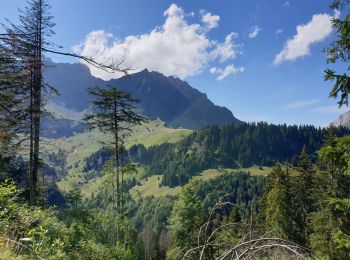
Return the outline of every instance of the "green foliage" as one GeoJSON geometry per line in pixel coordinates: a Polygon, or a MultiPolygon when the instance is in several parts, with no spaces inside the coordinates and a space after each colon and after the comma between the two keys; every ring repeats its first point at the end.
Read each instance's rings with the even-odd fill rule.
{"type": "Polygon", "coordinates": [[[17,189],[13,181],[5,181],[0,184],[0,232],[3,239],[10,240],[18,240],[23,238],[27,238],[31,241],[30,244],[26,245],[30,250],[26,253],[33,256],[38,255],[43,256],[47,259],[65,259],[67,255],[64,253],[66,235],[68,235],[68,229],[56,218],[55,213],[51,210],[43,210],[33,207],[30,208],[21,202],[20,197],[21,191],[17,189]]]}
{"type": "MultiPolygon", "coordinates": [[[[203,201],[203,206],[204,214],[207,215],[209,211],[221,198],[225,198],[225,200],[235,205],[239,208],[239,214],[244,218],[248,218],[252,212],[255,213],[259,210],[261,195],[262,197],[264,180],[261,176],[251,176],[245,172],[235,172],[233,173],[225,173],[214,179],[207,181],[200,181],[198,185],[198,194],[203,201]]],[[[229,214],[231,207],[225,208],[225,206],[222,210],[222,214],[229,214]]]]}
{"type": "Polygon", "coordinates": [[[342,173],[346,173],[350,174],[350,136],[346,136],[342,138],[333,137],[333,142],[319,150],[318,154],[321,161],[326,162],[327,169],[331,174],[342,173]]]}
{"type": "Polygon", "coordinates": [[[188,248],[194,245],[196,240],[196,236],[200,226],[204,221],[203,209],[203,205],[199,196],[197,195],[198,191],[198,182],[193,181],[184,186],[179,198],[175,203],[173,209],[172,214],[169,220],[169,228],[171,233],[172,241],[172,248],[188,248]]]}
{"type": "Polygon", "coordinates": [[[319,155],[323,165],[322,165],[324,172],[319,178],[322,185],[319,192],[317,193],[319,202],[319,209],[310,215],[311,226],[313,231],[310,237],[310,244],[314,251],[320,254],[329,256],[332,259],[345,259],[350,257],[350,250],[348,241],[350,234],[350,189],[349,160],[350,162],[349,152],[350,136],[339,138],[330,136],[326,146],[319,151],[319,155]]]}
{"type": "Polygon", "coordinates": [[[5,181],[0,184],[0,233],[1,235],[0,252],[5,252],[10,255],[19,255],[18,259],[22,256],[28,259],[38,256],[48,259],[142,259],[142,250],[138,241],[136,232],[131,223],[124,217],[119,217],[115,220],[119,223],[120,232],[123,237],[114,244],[110,244],[109,235],[113,232],[111,222],[111,215],[98,211],[85,211],[78,193],[73,192],[67,197],[70,197],[67,210],[61,214],[65,217],[66,224],[57,218],[57,214],[54,210],[50,209],[43,210],[35,207],[28,207],[21,199],[21,193],[12,181],[5,181]],[[24,237],[27,241],[23,250],[18,251],[18,246],[11,247],[7,241],[18,241],[24,237]]]}
{"type": "Polygon", "coordinates": [[[163,230],[167,230],[168,222],[168,218],[172,211],[173,205],[175,199],[171,197],[162,197],[158,198],[150,197],[146,197],[140,201],[136,204],[134,209],[129,213],[132,221],[135,225],[136,229],[140,231],[146,222],[151,222],[157,234],[159,234],[163,230]]]}
{"type": "MultiPolygon", "coordinates": [[[[170,259],[181,259],[184,253],[190,248],[198,245],[198,233],[201,226],[205,223],[216,203],[224,198],[224,201],[229,202],[225,206],[221,206],[215,212],[213,222],[214,225],[223,221],[230,222],[239,222],[248,221],[252,215],[258,211],[259,203],[262,193],[263,181],[261,177],[255,177],[243,172],[232,174],[226,173],[219,177],[208,181],[192,180],[182,188],[178,200],[175,201],[171,216],[169,220],[169,226],[171,237],[171,247],[166,256],[170,259]]],[[[232,228],[220,231],[216,242],[231,242],[239,240],[243,234],[243,223],[240,228],[232,228]]]]}
{"type": "MultiPolygon", "coordinates": [[[[345,14],[343,19],[337,17],[332,20],[333,26],[335,28],[337,37],[335,41],[331,43],[330,47],[327,50],[327,63],[336,63],[338,62],[345,63],[349,72],[350,68],[347,64],[350,60],[350,48],[349,44],[350,40],[350,15],[348,7],[349,1],[347,0],[334,0],[330,8],[337,10],[339,9],[346,10],[346,14],[345,14]]],[[[350,77],[346,72],[342,73],[337,73],[331,69],[326,69],[325,72],[325,80],[336,81],[329,95],[329,96],[333,98],[337,98],[340,94],[340,98],[338,102],[339,106],[348,105],[348,97],[350,93],[350,77]]]]}
{"type": "Polygon", "coordinates": [[[278,236],[287,239],[295,239],[295,227],[293,207],[291,205],[291,195],[290,176],[288,170],[289,169],[283,170],[280,164],[276,164],[271,173],[269,177],[268,190],[266,195],[265,204],[265,217],[266,229],[267,231],[271,230],[278,236]]]}
{"type": "Polygon", "coordinates": [[[298,242],[303,245],[307,245],[307,239],[310,234],[310,229],[308,225],[308,217],[310,213],[314,211],[316,207],[315,204],[316,200],[315,196],[315,192],[318,187],[316,185],[316,172],[314,168],[309,159],[309,156],[306,152],[304,147],[302,151],[301,151],[297,165],[295,169],[297,173],[293,180],[292,192],[294,195],[291,201],[294,206],[294,217],[297,227],[298,231],[298,242]]]}

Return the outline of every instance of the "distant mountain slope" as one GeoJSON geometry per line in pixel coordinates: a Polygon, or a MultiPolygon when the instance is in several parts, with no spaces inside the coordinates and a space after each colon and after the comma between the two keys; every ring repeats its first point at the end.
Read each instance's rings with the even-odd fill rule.
{"type": "MultiPolygon", "coordinates": [[[[262,166],[272,166],[277,162],[289,162],[293,164],[297,162],[298,157],[304,145],[312,161],[316,160],[315,152],[322,147],[324,137],[328,131],[324,128],[319,128],[312,126],[298,126],[276,125],[264,123],[259,123],[255,124],[229,125],[220,127],[216,126],[209,126],[195,132],[178,142],[173,144],[165,143],[157,146],[153,146],[146,149],[140,145],[129,148],[129,157],[131,161],[136,162],[145,167],[147,175],[163,174],[162,185],[168,186],[172,187],[185,184],[193,176],[206,169],[223,168],[233,168],[250,167],[255,165],[262,166]]],[[[337,136],[343,136],[350,133],[350,129],[340,128],[337,131],[337,136]]]]}
{"type": "Polygon", "coordinates": [[[57,63],[46,69],[44,77],[46,82],[55,87],[60,91],[61,95],[53,99],[58,103],[64,103],[67,108],[77,111],[81,111],[88,108],[88,100],[91,98],[87,95],[86,88],[93,86],[102,86],[111,85],[130,92],[140,101],[139,108],[145,115],[152,119],[159,118],[169,126],[175,128],[181,127],[189,129],[197,129],[207,125],[221,125],[241,122],[233,116],[232,112],[224,107],[220,107],[215,105],[208,99],[206,95],[193,88],[186,82],[174,77],[167,77],[160,73],[146,70],[133,74],[128,77],[106,81],[93,77],[87,67],[81,64],[71,64],[57,63]]]}
{"type": "Polygon", "coordinates": [[[337,126],[337,127],[341,126],[345,127],[350,128],[350,111],[349,111],[345,113],[340,116],[334,121],[333,120],[332,125],[337,126]]]}

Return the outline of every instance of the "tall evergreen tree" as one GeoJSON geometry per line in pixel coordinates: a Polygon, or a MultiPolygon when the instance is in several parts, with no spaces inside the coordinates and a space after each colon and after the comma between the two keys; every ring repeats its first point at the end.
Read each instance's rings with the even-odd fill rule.
{"type": "Polygon", "coordinates": [[[96,127],[105,133],[112,134],[112,140],[110,144],[114,152],[114,157],[116,169],[116,182],[113,181],[113,188],[112,192],[114,192],[114,187],[116,187],[116,197],[113,198],[113,204],[118,213],[120,213],[121,204],[122,200],[121,195],[122,188],[120,186],[120,177],[121,155],[125,150],[124,145],[125,138],[130,131],[132,126],[140,124],[146,120],[136,109],[135,104],[137,100],[133,98],[129,92],[121,91],[114,87],[110,86],[106,89],[98,87],[89,88],[89,94],[93,96],[94,100],[91,102],[94,106],[95,112],[91,114],[87,114],[84,119],[90,127],[96,127]]]}
{"type": "Polygon", "coordinates": [[[273,232],[277,235],[286,239],[296,240],[294,215],[293,214],[293,209],[291,201],[290,178],[288,169],[283,169],[281,164],[277,163],[274,167],[269,177],[268,191],[267,191],[264,204],[265,204],[265,221],[266,229],[273,232]]]}
{"type": "Polygon", "coordinates": [[[28,110],[29,118],[30,147],[29,156],[29,178],[30,204],[34,205],[36,201],[37,191],[38,174],[40,166],[40,136],[41,120],[43,109],[43,94],[42,90],[45,86],[43,79],[43,70],[44,54],[43,50],[53,44],[48,40],[55,32],[51,29],[54,27],[53,18],[49,13],[50,6],[46,0],[30,0],[24,10],[20,10],[19,21],[19,25],[11,24],[6,29],[7,38],[1,38],[5,43],[10,46],[12,51],[18,62],[22,63],[24,71],[27,71],[27,80],[21,84],[27,85],[27,90],[29,98],[28,110]]]}
{"type": "Polygon", "coordinates": [[[294,196],[295,212],[296,218],[296,222],[298,226],[300,236],[299,241],[305,244],[309,233],[308,226],[308,217],[310,213],[314,210],[314,199],[315,177],[315,172],[312,167],[309,157],[306,151],[306,147],[304,146],[299,156],[299,157],[296,169],[298,173],[296,179],[293,190],[294,196]]]}
{"type": "Polygon", "coordinates": [[[332,145],[325,145],[319,152],[319,157],[322,163],[326,165],[321,176],[323,187],[322,185],[318,194],[319,206],[318,211],[311,214],[311,218],[312,233],[310,237],[311,246],[315,252],[320,253],[332,259],[348,259],[350,256],[350,203],[350,152],[350,135],[342,138],[334,138],[332,145]]]}

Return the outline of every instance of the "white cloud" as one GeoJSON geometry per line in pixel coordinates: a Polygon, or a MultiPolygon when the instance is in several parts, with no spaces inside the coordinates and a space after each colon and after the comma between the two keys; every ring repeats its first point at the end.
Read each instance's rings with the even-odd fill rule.
{"type": "Polygon", "coordinates": [[[241,54],[240,50],[240,45],[236,44],[234,44],[234,39],[239,36],[238,35],[237,33],[231,33],[225,37],[225,41],[221,43],[219,42],[215,42],[216,47],[210,52],[210,59],[215,60],[215,59],[219,59],[221,63],[222,63],[230,59],[235,59],[238,54],[241,54]]]}
{"type": "Polygon", "coordinates": [[[339,114],[344,113],[348,111],[348,108],[344,107],[339,108],[339,106],[337,105],[332,105],[328,106],[325,106],[316,108],[311,111],[314,112],[322,114],[339,114]]]}
{"type": "Polygon", "coordinates": [[[290,6],[290,2],[289,1],[285,1],[283,4],[283,6],[288,7],[290,6]]]}
{"type": "Polygon", "coordinates": [[[313,99],[311,100],[304,100],[290,103],[285,106],[285,108],[290,109],[298,109],[302,108],[319,103],[321,101],[318,99],[313,99]]]}
{"type": "Polygon", "coordinates": [[[202,22],[210,29],[218,27],[219,19],[220,21],[220,16],[216,15],[213,15],[209,12],[204,11],[206,10],[202,10],[202,22]]]}
{"type": "Polygon", "coordinates": [[[215,74],[217,72],[218,68],[214,67],[213,66],[210,70],[210,71],[211,74],[215,74]]]}
{"type": "Polygon", "coordinates": [[[261,28],[257,26],[254,26],[250,29],[249,38],[255,38],[261,30],[261,28]]]}
{"type": "MultiPolygon", "coordinates": [[[[315,14],[312,18],[307,24],[303,25],[298,25],[296,29],[298,33],[294,35],[293,38],[288,40],[285,45],[282,51],[275,56],[274,64],[277,65],[285,61],[293,61],[298,58],[303,57],[310,54],[310,45],[319,42],[325,39],[332,31],[332,25],[331,20],[334,18],[330,15],[326,14],[315,14]]],[[[335,17],[339,16],[339,12],[337,10],[335,13],[335,17]]]]}
{"type": "Polygon", "coordinates": [[[219,82],[230,75],[235,74],[240,72],[244,72],[245,68],[243,67],[237,67],[232,64],[228,65],[223,69],[215,67],[213,67],[210,69],[210,73],[214,74],[218,74],[217,78],[216,78],[219,82]]]}
{"type": "Polygon", "coordinates": [[[283,31],[283,29],[278,29],[275,31],[275,35],[278,35],[282,33],[283,31]]]}
{"type": "MultiPolygon", "coordinates": [[[[107,64],[117,60],[125,59],[123,66],[133,68],[133,73],[141,70],[145,68],[152,70],[158,71],[166,75],[172,75],[184,78],[200,73],[211,62],[217,59],[221,62],[234,59],[239,52],[238,49],[239,45],[234,43],[236,33],[230,33],[226,38],[224,42],[210,39],[207,34],[209,30],[208,27],[214,28],[219,21],[219,17],[208,13],[204,14],[204,23],[199,24],[195,23],[189,24],[186,20],[186,15],[183,9],[175,4],[173,4],[163,13],[166,18],[164,24],[155,28],[151,32],[139,35],[130,35],[123,39],[116,38],[111,34],[102,30],[90,32],[83,43],[73,47],[74,51],[81,55],[94,58],[96,61],[107,64]]],[[[92,74],[106,80],[122,76],[122,73],[108,73],[95,68],[87,64],[92,74]]]]}

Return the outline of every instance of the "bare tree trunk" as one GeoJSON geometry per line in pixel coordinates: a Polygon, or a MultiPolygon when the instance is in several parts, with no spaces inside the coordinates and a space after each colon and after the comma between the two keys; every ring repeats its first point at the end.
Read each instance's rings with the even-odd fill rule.
{"type": "MultiPolygon", "coordinates": [[[[119,146],[118,141],[119,143],[118,128],[118,123],[117,114],[118,110],[117,97],[115,97],[114,100],[114,126],[115,130],[114,134],[115,142],[115,154],[116,174],[116,188],[117,196],[116,201],[115,201],[115,197],[113,198],[114,202],[113,202],[115,206],[115,202],[116,203],[116,208],[113,209],[113,213],[114,217],[119,214],[119,146]]],[[[119,238],[119,223],[117,223],[117,241],[119,238]]],[[[114,189],[115,187],[113,187],[113,193],[115,192],[114,189]]],[[[113,177],[113,181],[114,183],[114,179],[113,177]]]]}
{"type": "MultiPolygon", "coordinates": [[[[123,215],[124,211],[124,171],[122,168],[121,173],[121,212],[123,215]]],[[[120,162],[121,167],[123,164],[123,158],[121,157],[120,162]]],[[[122,149],[121,154],[121,156],[124,151],[124,149],[122,149]]]]}
{"type": "Polygon", "coordinates": [[[42,0],[40,0],[39,3],[38,20],[36,36],[35,64],[34,83],[34,141],[33,164],[33,174],[32,178],[33,184],[33,202],[36,202],[37,193],[37,189],[38,175],[40,164],[39,160],[40,152],[40,134],[41,112],[41,102],[42,96],[41,98],[42,78],[42,0]]]}
{"type": "Polygon", "coordinates": [[[34,124],[33,113],[34,115],[33,108],[34,104],[33,103],[33,80],[34,76],[32,71],[31,73],[30,86],[30,109],[29,113],[30,117],[29,116],[30,123],[29,121],[30,133],[30,146],[29,165],[29,193],[30,191],[29,198],[29,203],[30,205],[34,205],[34,199],[35,195],[33,181],[33,177],[34,173],[33,168],[33,154],[34,148],[33,150],[34,144],[34,124]]]}
{"type": "Polygon", "coordinates": [[[120,167],[119,144],[118,125],[118,117],[117,119],[118,108],[117,97],[115,97],[114,100],[114,119],[115,137],[115,153],[116,171],[117,171],[116,176],[117,199],[117,211],[119,214],[120,204],[120,188],[119,173],[120,167]]]}

